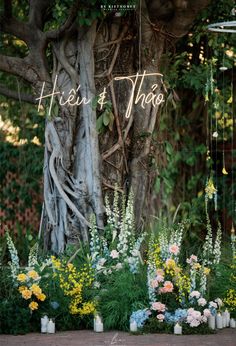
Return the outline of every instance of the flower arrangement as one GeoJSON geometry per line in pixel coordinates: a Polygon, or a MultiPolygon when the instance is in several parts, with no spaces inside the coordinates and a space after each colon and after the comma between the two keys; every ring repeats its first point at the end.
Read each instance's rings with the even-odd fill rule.
{"type": "Polygon", "coordinates": [[[125,266],[129,266],[131,272],[136,273],[138,272],[140,262],[142,261],[140,251],[141,244],[144,238],[145,234],[143,234],[137,238],[135,236],[134,216],[133,205],[133,195],[131,191],[127,203],[125,203],[125,197],[120,201],[118,190],[116,189],[114,194],[113,203],[113,207],[111,207],[108,197],[105,198],[105,203],[107,218],[107,223],[104,234],[100,234],[95,223],[95,218],[93,215],[91,222],[93,226],[91,230],[90,249],[93,269],[94,268],[97,276],[98,274],[108,275],[115,271],[121,270],[125,266]],[[119,207],[120,204],[123,207],[119,207]]]}
{"type": "Polygon", "coordinates": [[[84,292],[86,288],[91,288],[93,283],[94,279],[93,271],[90,264],[84,264],[82,268],[79,270],[71,263],[66,263],[66,261],[61,260],[52,256],[52,266],[54,273],[54,278],[58,278],[60,287],[63,292],[65,296],[69,297],[69,311],[73,316],[78,314],[82,316],[85,315],[93,314],[96,310],[95,302],[91,300],[84,301],[84,292]]]}
{"type": "Polygon", "coordinates": [[[132,315],[130,317],[130,322],[136,322],[138,328],[139,328],[143,327],[145,322],[149,317],[151,313],[150,310],[146,309],[141,309],[132,313],[132,315]]]}
{"type": "Polygon", "coordinates": [[[29,269],[19,273],[17,276],[17,280],[18,290],[24,300],[29,301],[29,302],[28,306],[31,311],[37,310],[39,307],[39,303],[44,301],[46,299],[46,295],[45,294],[40,286],[40,282],[41,278],[38,273],[38,272],[33,269],[29,269]]]}

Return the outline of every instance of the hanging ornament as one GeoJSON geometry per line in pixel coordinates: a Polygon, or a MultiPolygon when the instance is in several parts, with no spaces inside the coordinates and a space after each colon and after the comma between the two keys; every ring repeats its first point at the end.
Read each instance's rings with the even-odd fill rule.
{"type": "Polygon", "coordinates": [[[217,138],[218,136],[218,132],[216,130],[214,133],[213,131],[212,137],[217,138]]]}
{"type": "Polygon", "coordinates": [[[235,230],[234,225],[232,222],[231,235],[234,235],[235,234],[235,230]]]}
{"type": "Polygon", "coordinates": [[[221,71],[225,71],[229,69],[225,66],[222,66],[218,69],[221,71]]]}
{"type": "Polygon", "coordinates": [[[225,166],[223,166],[222,171],[222,172],[224,175],[228,175],[228,171],[227,173],[225,166]]]}
{"type": "Polygon", "coordinates": [[[218,202],[217,188],[216,186],[216,190],[214,194],[214,203],[215,211],[217,211],[218,207],[217,201],[218,202]]]}

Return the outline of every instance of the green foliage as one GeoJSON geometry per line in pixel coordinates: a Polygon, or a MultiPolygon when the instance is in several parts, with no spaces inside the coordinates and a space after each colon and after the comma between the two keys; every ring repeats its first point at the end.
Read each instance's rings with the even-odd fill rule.
{"type": "Polygon", "coordinates": [[[0,303],[0,334],[25,334],[32,331],[30,321],[31,317],[29,309],[24,306],[21,301],[14,296],[14,300],[9,300],[3,299],[0,303]]]}
{"type": "Polygon", "coordinates": [[[173,328],[174,328],[172,324],[169,324],[158,321],[156,317],[153,317],[149,318],[142,329],[142,332],[147,333],[161,333],[172,334],[173,332],[173,328]]]}
{"type": "Polygon", "coordinates": [[[134,311],[146,305],[147,303],[146,273],[144,271],[138,274],[132,274],[128,268],[123,270],[114,272],[109,276],[108,275],[103,285],[103,289],[99,291],[99,305],[98,310],[102,315],[105,328],[109,329],[128,330],[129,326],[129,319],[133,311],[134,311]]]}
{"type": "Polygon", "coordinates": [[[111,131],[112,131],[114,120],[114,115],[112,111],[112,105],[110,101],[106,102],[104,106],[104,110],[102,112],[98,117],[96,123],[96,127],[99,134],[103,133],[107,128],[111,131]]]}

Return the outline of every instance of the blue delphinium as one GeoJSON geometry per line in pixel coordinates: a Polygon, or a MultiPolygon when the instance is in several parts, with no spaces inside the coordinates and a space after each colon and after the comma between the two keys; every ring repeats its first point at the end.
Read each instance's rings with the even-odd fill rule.
{"type": "Polygon", "coordinates": [[[144,327],[143,326],[144,324],[147,319],[149,318],[150,312],[148,309],[145,309],[141,310],[141,309],[132,313],[131,317],[130,318],[130,322],[136,322],[138,328],[144,327]]]}

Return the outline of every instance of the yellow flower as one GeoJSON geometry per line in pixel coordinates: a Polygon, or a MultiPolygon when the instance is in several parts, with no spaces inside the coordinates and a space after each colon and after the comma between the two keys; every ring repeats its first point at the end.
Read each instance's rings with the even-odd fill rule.
{"type": "Polygon", "coordinates": [[[38,273],[34,270],[29,271],[27,274],[29,275],[27,276],[35,280],[36,279],[40,278],[39,277],[38,273]]]}
{"type": "Polygon", "coordinates": [[[46,295],[43,293],[39,294],[38,293],[37,297],[40,301],[44,301],[46,299],[46,295]]]}
{"type": "Polygon", "coordinates": [[[210,268],[205,267],[204,269],[204,273],[205,275],[209,275],[210,271],[210,268]]]}
{"type": "Polygon", "coordinates": [[[197,270],[201,268],[201,265],[199,263],[195,263],[192,265],[193,269],[197,270]]]}
{"type": "Polygon", "coordinates": [[[29,304],[29,308],[33,311],[33,310],[37,310],[38,308],[38,303],[34,301],[33,301],[29,304]]]}
{"type": "Polygon", "coordinates": [[[210,178],[208,181],[207,185],[205,189],[205,191],[207,195],[210,199],[212,199],[214,194],[218,191],[217,190],[214,185],[213,180],[210,178]]]}
{"type": "Polygon", "coordinates": [[[29,289],[25,289],[21,291],[22,297],[27,300],[31,298],[32,294],[32,293],[29,289]]]}
{"type": "Polygon", "coordinates": [[[33,294],[37,296],[41,294],[42,292],[41,288],[36,284],[34,284],[30,287],[30,291],[31,290],[33,294]]]}
{"type": "Polygon", "coordinates": [[[21,291],[27,290],[27,287],[25,286],[19,286],[18,290],[21,294],[23,292],[21,291]]]}
{"type": "Polygon", "coordinates": [[[70,272],[74,267],[72,263],[68,263],[67,266],[70,272]]]}
{"type": "Polygon", "coordinates": [[[168,269],[175,268],[176,264],[174,260],[172,259],[167,259],[165,263],[165,264],[168,269]]]}
{"type": "Polygon", "coordinates": [[[78,310],[78,311],[81,315],[85,315],[92,314],[96,311],[95,304],[92,302],[84,302],[81,309],[80,307],[78,310]]]}
{"type": "Polygon", "coordinates": [[[17,280],[21,282],[25,282],[27,278],[26,274],[22,273],[21,273],[17,275],[17,280]]]}

